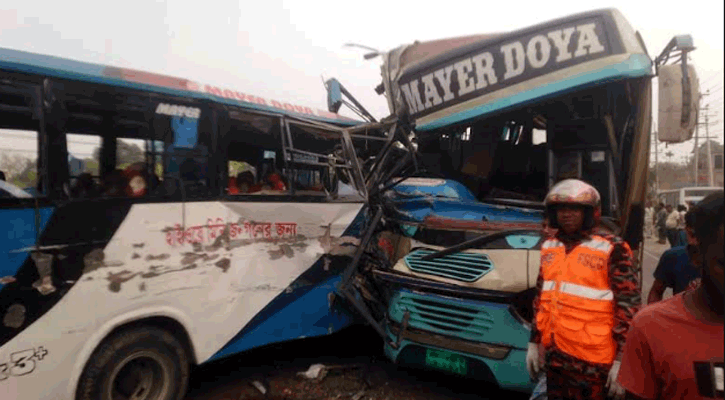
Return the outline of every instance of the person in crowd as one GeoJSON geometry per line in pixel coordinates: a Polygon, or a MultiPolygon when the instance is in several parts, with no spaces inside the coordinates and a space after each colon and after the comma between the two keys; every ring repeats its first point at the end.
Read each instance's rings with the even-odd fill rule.
{"type": "Polygon", "coordinates": [[[674,247],[678,245],[678,240],[677,229],[678,223],[680,216],[679,212],[673,208],[673,206],[668,204],[665,208],[667,213],[667,216],[665,221],[666,235],[667,240],[671,246],[669,247],[674,247]]]}
{"type": "Polygon", "coordinates": [[[284,179],[283,179],[281,174],[275,171],[273,171],[267,175],[263,189],[267,190],[280,191],[287,191],[287,186],[284,179]]]}
{"type": "Polygon", "coordinates": [[[632,253],[627,243],[615,235],[595,233],[601,214],[601,200],[598,191],[590,185],[578,179],[566,179],[554,185],[545,199],[546,215],[550,226],[559,230],[542,244],[540,270],[538,278],[531,337],[526,358],[527,368],[532,379],[538,379],[541,371],[545,370],[548,399],[604,399],[608,396],[620,397],[624,391],[616,382],[622,351],[631,320],[641,303],[638,276],[632,262],[632,253]]]}
{"type": "Polygon", "coordinates": [[[701,276],[699,284],[672,297],[645,307],[634,318],[625,345],[618,381],[626,391],[625,399],[694,399],[723,398],[723,358],[725,337],[723,320],[725,307],[724,284],[724,218],[723,191],[708,195],[695,207],[694,220],[694,230],[701,266],[701,276]]]}
{"type": "Polygon", "coordinates": [[[661,257],[654,273],[655,280],[649,293],[647,303],[650,304],[661,300],[666,289],[671,287],[673,294],[677,294],[685,290],[691,282],[700,276],[699,258],[697,256],[697,243],[694,233],[694,219],[695,215],[694,211],[690,211],[685,214],[686,226],[686,245],[674,247],[664,252],[661,257]]]}
{"type": "Polygon", "coordinates": [[[125,193],[128,182],[122,170],[116,169],[106,175],[103,180],[103,196],[112,197],[120,197],[125,196],[125,193]]]}
{"type": "Polygon", "coordinates": [[[677,227],[677,246],[686,246],[688,242],[687,240],[686,227],[685,216],[687,212],[687,207],[681,204],[677,206],[677,211],[679,215],[677,227]]]}
{"type": "Polygon", "coordinates": [[[98,196],[98,192],[92,176],[90,173],[84,172],[77,176],[74,183],[70,190],[71,198],[86,198],[98,196]]]}
{"type": "Polygon", "coordinates": [[[258,191],[262,188],[254,184],[254,176],[251,171],[247,170],[239,173],[236,178],[236,182],[240,194],[252,193],[258,191]]]}
{"type": "Polygon", "coordinates": [[[659,203],[658,208],[655,214],[655,225],[657,230],[658,238],[658,244],[666,244],[666,221],[668,214],[666,209],[664,203],[659,203]]]}

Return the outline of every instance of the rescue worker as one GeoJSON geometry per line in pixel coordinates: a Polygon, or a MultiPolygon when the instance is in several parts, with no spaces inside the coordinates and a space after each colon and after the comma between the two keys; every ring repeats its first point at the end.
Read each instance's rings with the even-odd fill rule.
{"type": "Polygon", "coordinates": [[[613,234],[595,233],[601,214],[600,195],[594,187],[578,179],[566,179],[554,185],[545,199],[546,215],[550,227],[559,230],[542,244],[540,271],[537,283],[537,293],[534,303],[534,324],[526,358],[527,368],[532,379],[537,379],[541,370],[545,370],[548,399],[590,399],[621,398],[625,392],[616,381],[622,353],[630,323],[641,302],[637,275],[632,264],[632,253],[626,242],[613,234]]]}

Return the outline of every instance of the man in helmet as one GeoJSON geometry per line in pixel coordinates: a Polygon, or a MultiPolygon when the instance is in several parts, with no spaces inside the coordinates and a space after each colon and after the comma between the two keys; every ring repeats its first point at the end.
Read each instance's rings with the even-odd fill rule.
{"type": "Polygon", "coordinates": [[[624,392],[616,379],[629,325],[641,302],[637,275],[632,265],[632,253],[627,243],[615,235],[596,233],[601,211],[600,196],[595,187],[576,179],[566,179],[553,186],[545,200],[546,212],[549,225],[559,231],[542,243],[540,273],[537,282],[537,294],[534,304],[535,317],[526,360],[530,375],[535,379],[541,370],[545,370],[548,399],[590,399],[621,398],[624,392]]]}

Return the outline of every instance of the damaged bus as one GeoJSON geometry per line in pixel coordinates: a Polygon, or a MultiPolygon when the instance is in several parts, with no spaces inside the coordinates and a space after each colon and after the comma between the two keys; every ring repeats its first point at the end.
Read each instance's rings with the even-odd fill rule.
{"type": "Polygon", "coordinates": [[[366,191],[354,147],[360,144],[362,159],[384,142],[362,132],[350,133],[344,129],[363,123],[334,114],[172,77],[132,70],[98,65],[8,49],[0,49],[0,141],[3,152],[29,152],[0,186],[0,394],[0,399],[130,399],[179,400],[185,395],[190,365],[207,362],[271,343],[333,333],[355,322],[358,317],[334,299],[335,288],[354,251],[365,219],[366,191]]]}
{"type": "Polygon", "coordinates": [[[545,235],[543,200],[551,185],[564,178],[580,178],[596,186],[602,197],[602,228],[624,237],[641,263],[643,218],[650,139],[653,77],[659,76],[660,140],[679,142],[689,139],[694,129],[697,82],[693,67],[687,63],[687,52],[694,50],[690,36],[676,36],[659,57],[651,59],[640,36],[617,10],[607,9],[574,15],[508,33],[486,34],[405,45],[382,55],[382,83],[375,91],[385,94],[392,115],[376,125],[388,131],[388,142],[377,158],[363,162],[372,218],[358,252],[341,285],[343,293],[383,335],[387,357],[398,363],[435,369],[491,382],[507,390],[530,391],[533,386],[525,367],[535,285],[539,269],[541,243],[545,235]]]}

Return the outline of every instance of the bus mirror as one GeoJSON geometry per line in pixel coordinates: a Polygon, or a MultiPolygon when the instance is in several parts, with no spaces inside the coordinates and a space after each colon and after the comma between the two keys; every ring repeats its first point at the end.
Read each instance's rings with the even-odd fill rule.
{"type": "Polygon", "coordinates": [[[338,112],[343,102],[342,97],[341,85],[334,77],[325,82],[327,93],[327,97],[328,111],[334,113],[338,112]]]}
{"type": "Polygon", "coordinates": [[[670,143],[681,143],[691,139],[697,122],[697,109],[700,93],[695,68],[689,64],[679,64],[663,65],[659,67],[658,74],[658,137],[660,141],[670,143]]]}

